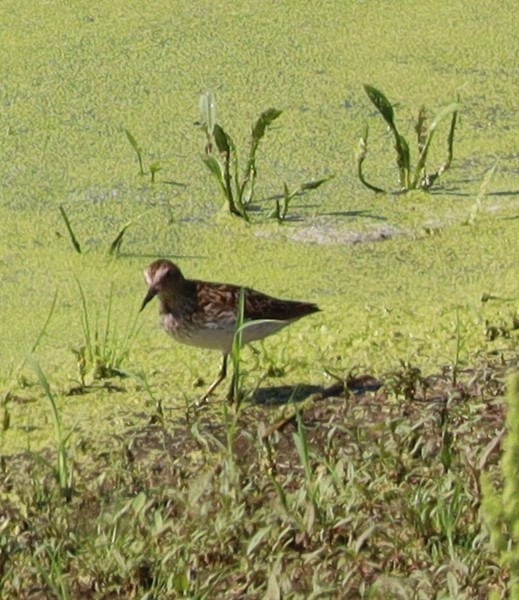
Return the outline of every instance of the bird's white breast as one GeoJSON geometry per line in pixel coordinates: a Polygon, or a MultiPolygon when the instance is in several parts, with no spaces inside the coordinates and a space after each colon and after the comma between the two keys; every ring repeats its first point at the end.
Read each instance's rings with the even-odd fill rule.
{"type": "MultiPolygon", "coordinates": [[[[162,327],[178,342],[202,348],[218,350],[224,353],[231,352],[236,325],[234,316],[215,322],[206,322],[196,325],[192,323],[181,326],[178,320],[171,314],[164,314],[161,320],[162,327]]],[[[283,321],[277,320],[247,321],[242,331],[242,345],[262,339],[278,331],[293,321],[291,320],[283,321]]]]}

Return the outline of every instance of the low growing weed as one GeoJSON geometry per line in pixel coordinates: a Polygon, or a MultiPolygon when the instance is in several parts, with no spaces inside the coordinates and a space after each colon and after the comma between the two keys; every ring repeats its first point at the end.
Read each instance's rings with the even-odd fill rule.
{"type": "Polygon", "coordinates": [[[125,436],[104,435],[89,439],[87,448],[74,444],[75,501],[65,504],[47,483],[49,468],[25,455],[6,456],[0,471],[0,588],[2,597],[23,597],[24,590],[37,588],[42,597],[96,597],[100,594],[123,597],[270,598],[487,598],[492,587],[504,597],[509,569],[513,569],[515,543],[506,506],[513,509],[517,485],[505,485],[506,499],[498,492],[493,528],[503,561],[502,567],[482,534],[479,513],[481,503],[480,468],[496,470],[495,433],[502,423],[501,406],[494,390],[482,385],[490,375],[502,382],[505,371],[501,359],[478,370],[458,369],[456,389],[449,371],[425,378],[417,364],[409,375],[411,382],[348,396],[341,394],[298,406],[299,413],[284,427],[263,435],[290,407],[249,406],[222,416],[220,407],[211,404],[188,421],[177,412],[164,411],[163,420],[149,424],[147,415],[134,415],[125,436]],[[428,380],[427,396],[420,393],[421,379],[428,380]],[[464,397],[454,392],[463,385],[471,395],[464,397]],[[449,433],[448,460],[441,455],[449,433]]]}

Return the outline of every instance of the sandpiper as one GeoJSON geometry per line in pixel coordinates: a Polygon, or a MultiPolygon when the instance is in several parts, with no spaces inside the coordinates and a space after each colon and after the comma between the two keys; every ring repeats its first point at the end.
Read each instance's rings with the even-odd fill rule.
{"type": "MultiPolygon", "coordinates": [[[[279,299],[249,288],[236,285],[186,279],[175,264],[165,259],[160,259],[151,263],[143,273],[148,289],[142,304],[140,311],[157,295],[160,303],[160,322],[164,330],[179,342],[203,348],[220,350],[223,355],[223,361],[217,377],[200,399],[199,404],[204,403],[219,384],[225,379],[227,372],[227,360],[232,347],[238,313],[240,294],[242,288],[244,293],[244,321],[247,325],[242,332],[242,344],[262,339],[276,332],[303,317],[319,311],[317,305],[312,303],[279,299]]],[[[234,387],[232,383],[227,399],[232,402],[234,387]]]]}

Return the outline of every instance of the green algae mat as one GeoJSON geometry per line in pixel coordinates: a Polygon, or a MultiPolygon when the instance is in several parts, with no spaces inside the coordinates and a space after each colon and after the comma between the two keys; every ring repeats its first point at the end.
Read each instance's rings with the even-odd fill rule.
{"type": "MultiPolygon", "coordinates": [[[[508,572],[491,550],[478,516],[479,469],[496,467],[505,378],[517,365],[519,169],[517,149],[517,8],[508,2],[241,2],[5,2],[0,5],[0,399],[1,431],[0,595],[28,597],[120,597],[267,598],[340,597],[487,597],[490,589],[505,590],[508,572]],[[156,307],[137,313],[146,290],[141,272],[158,256],[175,261],[187,277],[247,285],[279,297],[316,302],[323,311],[242,352],[243,405],[238,416],[224,406],[222,391],[202,416],[187,411],[217,372],[218,354],[177,344],[159,330],[156,307]],[[452,164],[429,191],[376,195],[363,186],[357,176],[356,155],[366,124],[370,133],[364,173],[387,189],[399,188],[393,138],[363,89],[365,83],[384,91],[393,104],[399,131],[412,140],[419,108],[425,104],[430,118],[460,98],[452,164]],[[217,120],[230,135],[245,166],[251,125],[269,107],[283,112],[268,128],[257,152],[257,175],[249,222],[229,215],[222,194],[203,161],[207,140],[200,126],[199,98],[209,90],[215,95],[217,120]],[[329,178],[322,186],[291,199],[283,224],[272,218],[277,199],[304,183],[329,178]],[[67,455],[67,484],[55,480],[58,458],[67,455]],[[341,391],[314,406],[311,398],[338,383],[341,391]],[[292,401],[310,399],[298,418],[292,401]],[[281,418],[289,427],[269,430],[281,418]],[[378,383],[363,388],[364,376],[378,383]]],[[[444,161],[449,121],[441,121],[429,152],[433,168],[444,161]]]]}

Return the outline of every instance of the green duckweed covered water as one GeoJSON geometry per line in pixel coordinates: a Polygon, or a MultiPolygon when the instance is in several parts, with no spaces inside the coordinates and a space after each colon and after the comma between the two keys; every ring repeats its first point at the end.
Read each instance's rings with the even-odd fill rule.
{"type": "MultiPolygon", "coordinates": [[[[481,350],[513,346],[515,339],[486,340],[486,322],[509,325],[517,311],[519,249],[517,244],[518,176],[516,99],[518,94],[516,35],[519,17],[513,2],[400,2],[296,3],[200,2],[75,2],[21,3],[5,1],[0,8],[0,300],[1,306],[0,385],[18,399],[8,402],[12,425],[1,436],[2,452],[43,445],[52,433],[42,392],[25,360],[43,327],[57,292],[56,308],[35,353],[58,396],[65,424],[96,436],[104,428],[123,432],[130,418],[153,400],[138,377],[115,381],[120,390],[96,387],[81,395],[66,395],[79,384],[75,349],[84,344],[78,280],[86,294],[92,327],[104,328],[112,288],[111,328],[120,333],[135,314],[145,290],[141,270],[153,259],[163,255],[177,261],[187,276],[246,284],[278,296],[315,301],[325,310],[261,344],[259,359],[246,352],[247,386],[254,387],[270,363],[282,366],[285,374],[271,383],[327,383],[325,368],[345,375],[353,367],[381,374],[405,359],[431,371],[452,362],[461,335],[461,360],[471,362],[481,350]],[[365,81],[381,88],[396,105],[397,123],[410,137],[417,110],[423,102],[434,112],[460,95],[462,108],[453,164],[434,193],[376,197],[358,184],[354,159],[360,132],[367,120],[372,133],[366,167],[371,179],[396,187],[392,142],[361,88],[365,81]],[[263,109],[273,106],[284,111],[260,146],[256,213],[251,226],[229,218],[222,209],[222,199],[200,160],[205,138],[196,126],[199,93],[211,89],[217,96],[218,119],[245,152],[249,125],[263,109]],[[269,203],[260,201],[306,180],[335,174],[329,183],[292,205],[285,225],[266,220],[269,203]],[[138,174],[138,164],[124,132],[130,130],[143,148],[145,166],[158,160],[162,168],[154,185],[138,174]],[[57,207],[64,206],[84,252],[74,252],[57,207]],[[119,258],[108,257],[107,249],[123,225],[131,220],[119,258]],[[481,303],[483,293],[500,299],[481,303]],[[485,174],[496,168],[484,187],[485,174]]],[[[194,399],[200,392],[191,385],[196,378],[211,379],[217,369],[217,354],[176,345],[157,329],[155,306],[139,316],[140,327],[123,368],[145,377],[150,391],[169,408],[194,399]]],[[[442,162],[446,129],[440,129],[432,159],[442,162]]]]}

